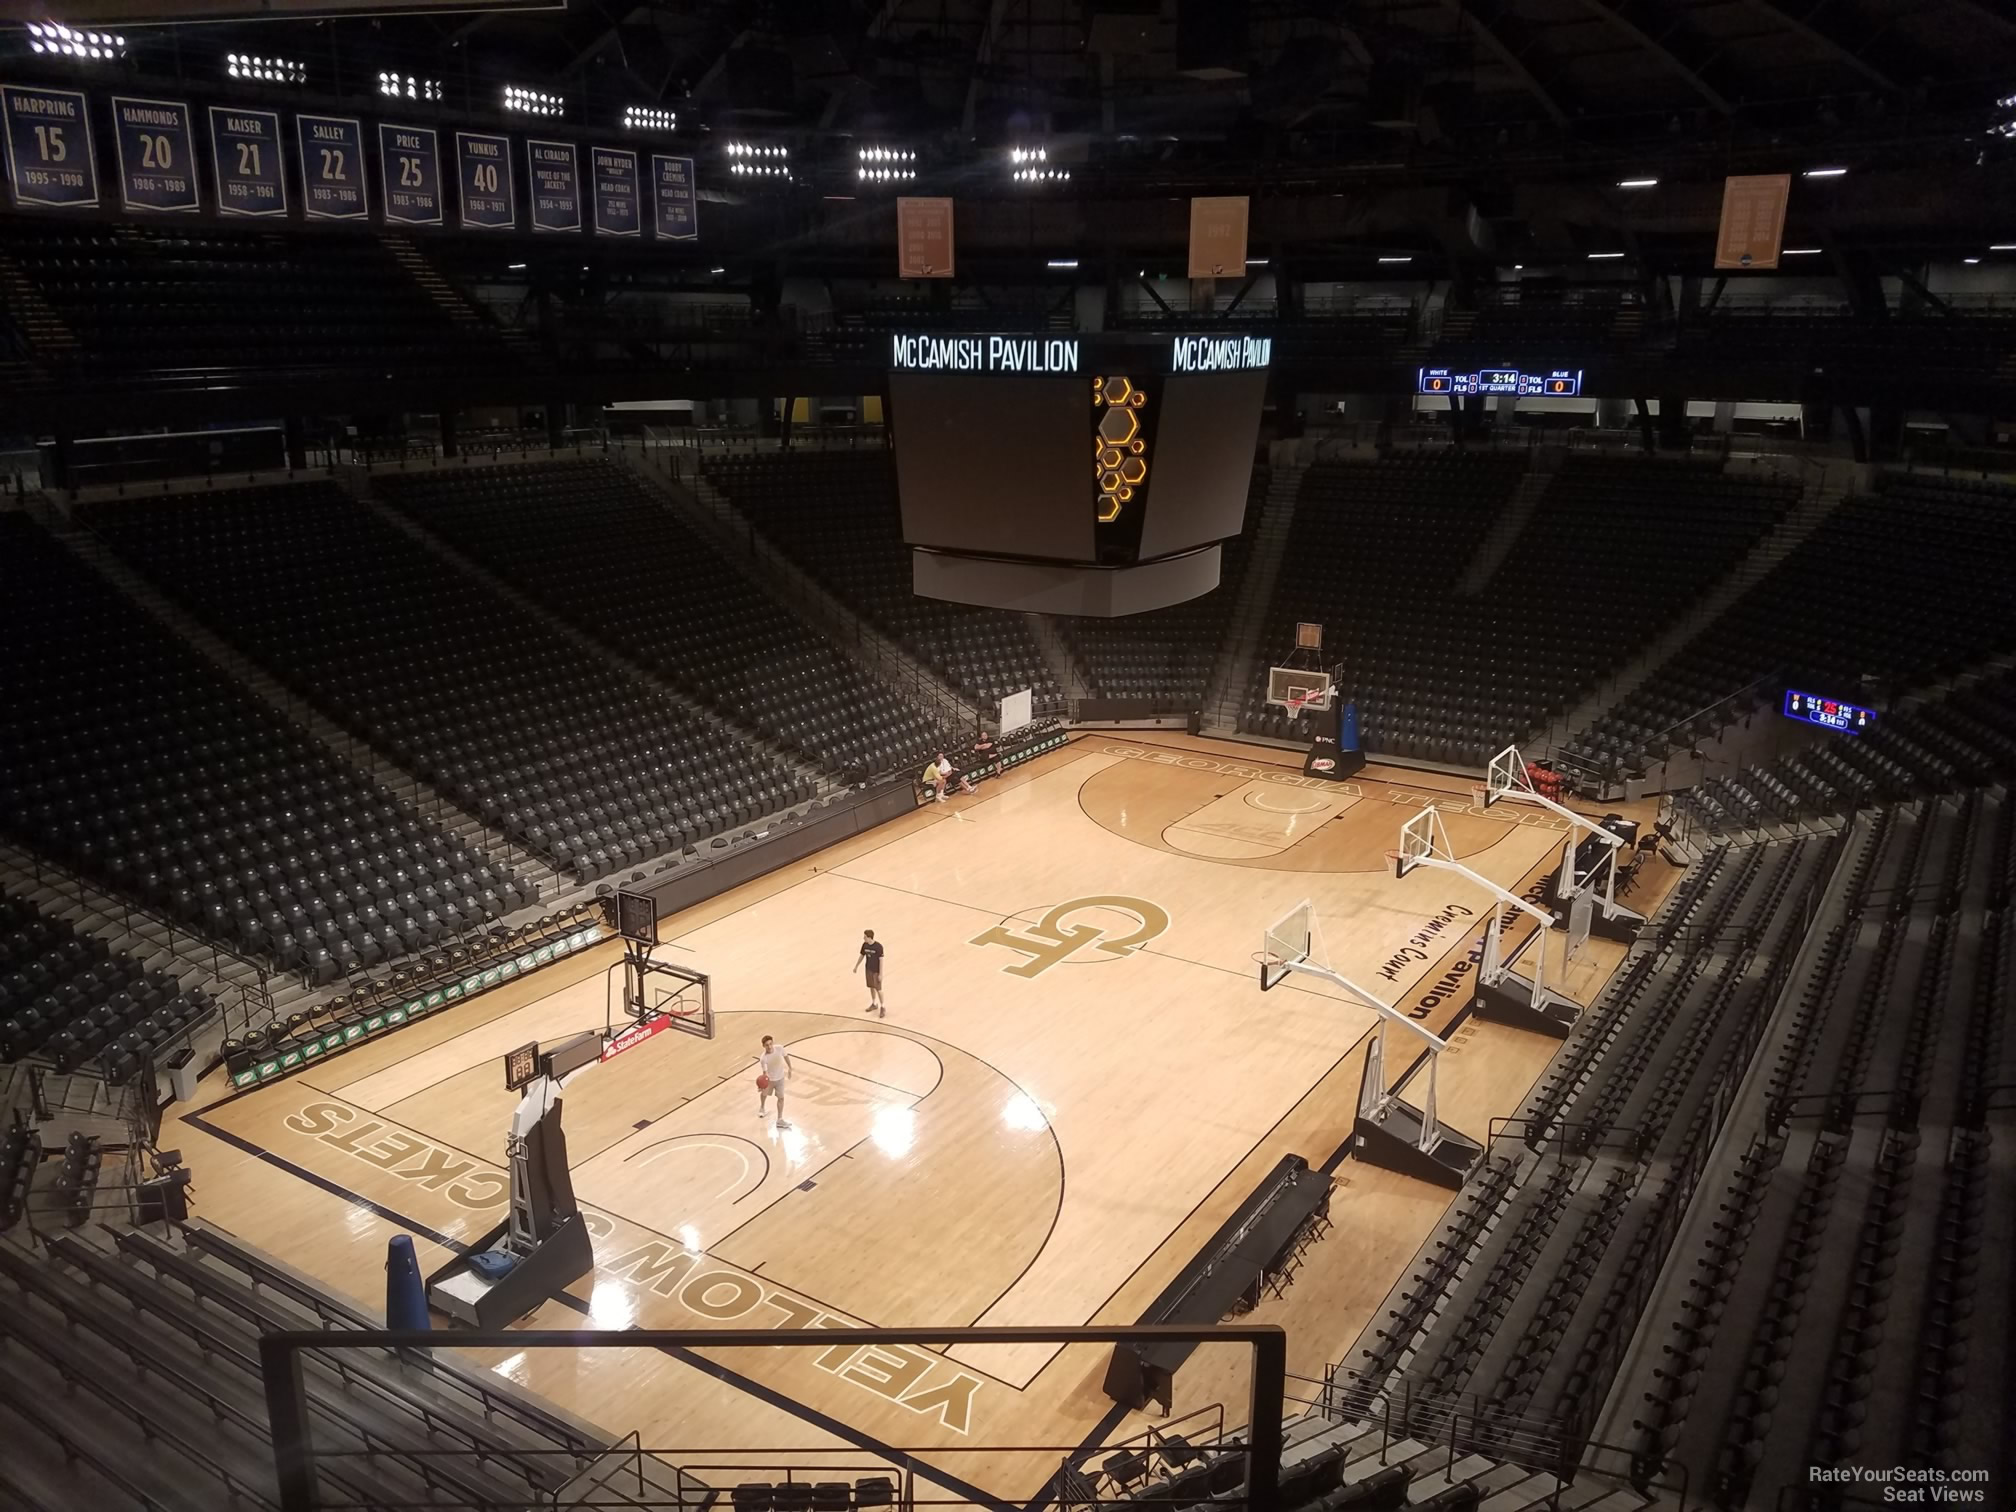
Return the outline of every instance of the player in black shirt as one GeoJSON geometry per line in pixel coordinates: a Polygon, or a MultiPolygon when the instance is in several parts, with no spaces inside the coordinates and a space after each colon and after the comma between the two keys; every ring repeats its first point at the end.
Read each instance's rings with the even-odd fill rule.
{"type": "Polygon", "coordinates": [[[866,982],[870,995],[870,1003],[865,1011],[886,1018],[886,1008],[882,995],[882,973],[884,946],[875,939],[873,930],[864,930],[863,939],[857,957],[857,967],[866,964],[866,982]]]}

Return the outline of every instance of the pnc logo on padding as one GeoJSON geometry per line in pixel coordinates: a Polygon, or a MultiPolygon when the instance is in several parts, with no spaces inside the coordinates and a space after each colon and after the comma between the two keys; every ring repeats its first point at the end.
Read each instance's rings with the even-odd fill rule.
{"type": "Polygon", "coordinates": [[[1004,924],[993,926],[972,938],[969,943],[981,946],[1002,945],[1027,957],[1022,963],[1002,967],[1004,973],[1030,979],[1071,958],[1084,947],[1094,952],[1087,960],[1127,957],[1169,928],[1172,919],[1166,910],[1148,900],[1121,895],[1101,895],[1072,899],[1052,907],[1018,934],[1004,924]],[[1125,933],[1112,935],[1099,923],[1074,921],[1074,916],[1106,909],[1133,916],[1138,923],[1125,933]]]}

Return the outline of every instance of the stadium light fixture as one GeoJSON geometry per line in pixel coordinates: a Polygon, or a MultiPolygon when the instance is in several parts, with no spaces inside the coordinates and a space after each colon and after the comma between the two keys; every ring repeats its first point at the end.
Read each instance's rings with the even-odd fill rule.
{"type": "Polygon", "coordinates": [[[1382,264],[1399,265],[1411,264],[1412,255],[1382,255],[1377,258],[1378,263],[1382,264]]]}
{"type": "Polygon", "coordinates": [[[1617,181],[1617,188],[1632,190],[1647,189],[1658,186],[1660,180],[1656,177],[1640,177],[1624,179],[1617,181]]]}
{"type": "Polygon", "coordinates": [[[234,79],[284,84],[304,84],[306,77],[305,65],[297,61],[244,54],[229,53],[227,57],[227,75],[234,79]]]}
{"type": "Polygon", "coordinates": [[[1803,170],[1802,177],[1810,179],[1836,178],[1844,176],[1850,171],[1845,167],[1836,166],[1818,168],[1803,170]]]}
{"type": "Polygon", "coordinates": [[[658,107],[638,106],[627,106],[624,111],[621,124],[624,130],[654,130],[671,131],[676,129],[677,121],[676,112],[658,107]]]}
{"type": "Polygon", "coordinates": [[[1625,253],[1620,251],[1607,251],[1603,252],[1592,252],[1587,255],[1589,260],[1611,260],[1624,258],[1625,253]]]}
{"type": "Polygon", "coordinates": [[[710,269],[710,275],[717,276],[724,275],[726,271],[725,266],[712,266],[710,269]]]}
{"type": "Polygon", "coordinates": [[[29,21],[26,26],[33,53],[66,57],[82,61],[114,61],[126,56],[126,40],[123,36],[95,31],[74,29],[61,23],[50,21],[29,21]]]}
{"type": "Polygon", "coordinates": [[[527,269],[527,264],[521,262],[507,265],[507,270],[512,271],[521,271],[527,269]]]}
{"type": "Polygon", "coordinates": [[[1999,244],[1991,244],[1988,250],[1992,252],[2001,252],[2016,251],[2016,243],[2001,243],[1999,244]]]}
{"type": "Polygon", "coordinates": [[[729,172],[739,177],[786,178],[790,176],[788,147],[772,144],[755,144],[735,141],[724,144],[724,153],[729,159],[729,172]]]}
{"type": "Polygon", "coordinates": [[[1819,255],[1823,249],[1816,247],[1790,247],[1781,249],[1780,256],[1796,256],[1819,255]]]}
{"type": "Polygon", "coordinates": [[[1963,259],[1964,264],[1975,265],[1980,263],[1981,258],[1977,256],[1970,256],[1963,259]]]}
{"type": "Polygon", "coordinates": [[[549,117],[559,117],[564,111],[566,102],[562,96],[506,83],[503,87],[503,102],[505,111],[549,117]]]}
{"type": "Polygon", "coordinates": [[[857,149],[857,181],[867,183],[883,183],[912,180],[916,179],[916,152],[912,149],[902,149],[874,146],[857,149]]]}
{"type": "Polygon", "coordinates": [[[388,71],[378,73],[379,95],[410,100],[437,101],[441,98],[441,82],[388,71]]]}
{"type": "Polygon", "coordinates": [[[1071,259],[1050,259],[1046,261],[1046,267],[1053,270],[1076,270],[1079,266],[1079,261],[1074,258],[1071,259]]]}
{"type": "Polygon", "coordinates": [[[1246,258],[1245,265],[1250,268],[1253,267],[1265,267],[1269,266],[1269,260],[1265,258],[1246,258]]]}

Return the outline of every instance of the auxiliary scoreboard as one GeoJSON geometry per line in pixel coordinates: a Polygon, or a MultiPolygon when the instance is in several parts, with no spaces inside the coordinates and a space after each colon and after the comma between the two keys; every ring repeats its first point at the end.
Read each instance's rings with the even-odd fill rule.
{"type": "Polygon", "coordinates": [[[1869,729],[1876,720],[1876,712],[1868,708],[1806,692],[1787,689],[1783,709],[1785,717],[1847,734],[1860,734],[1869,729]]]}
{"type": "Polygon", "coordinates": [[[1576,397],[1582,389],[1582,370],[1553,370],[1529,373],[1514,369],[1485,369],[1466,373],[1440,367],[1425,367],[1418,370],[1417,393],[1425,395],[1507,395],[1523,397],[1576,397]]]}

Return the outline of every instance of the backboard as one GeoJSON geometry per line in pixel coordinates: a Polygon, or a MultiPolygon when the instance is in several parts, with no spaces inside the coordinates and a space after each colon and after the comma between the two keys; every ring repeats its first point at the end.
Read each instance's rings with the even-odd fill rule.
{"type": "Polygon", "coordinates": [[[1398,849],[1393,853],[1396,877],[1404,877],[1423,860],[1438,855],[1439,817],[1437,809],[1428,806],[1403,824],[1400,832],[1398,849]]]}
{"type": "Polygon", "coordinates": [[[1292,966],[1309,960],[1315,947],[1316,929],[1313,903],[1305,900],[1264,932],[1262,947],[1256,958],[1260,965],[1260,984],[1263,991],[1270,990],[1292,974],[1292,966]]]}
{"type": "Polygon", "coordinates": [[[1481,806],[1487,809],[1509,793],[1529,788],[1525,770],[1525,763],[1516,746],[1509,746],[1491,758],[1487,768],[1487,782],[1481,793],[1481,806]]]}
{"type": "Polygon", "coordinates": [[[1304,709],[1328,710],[1335,690],[1329,672],[1316,669],[1274,666],[1270,668],[1266,703],[1297,713],[1304,709]]]}

